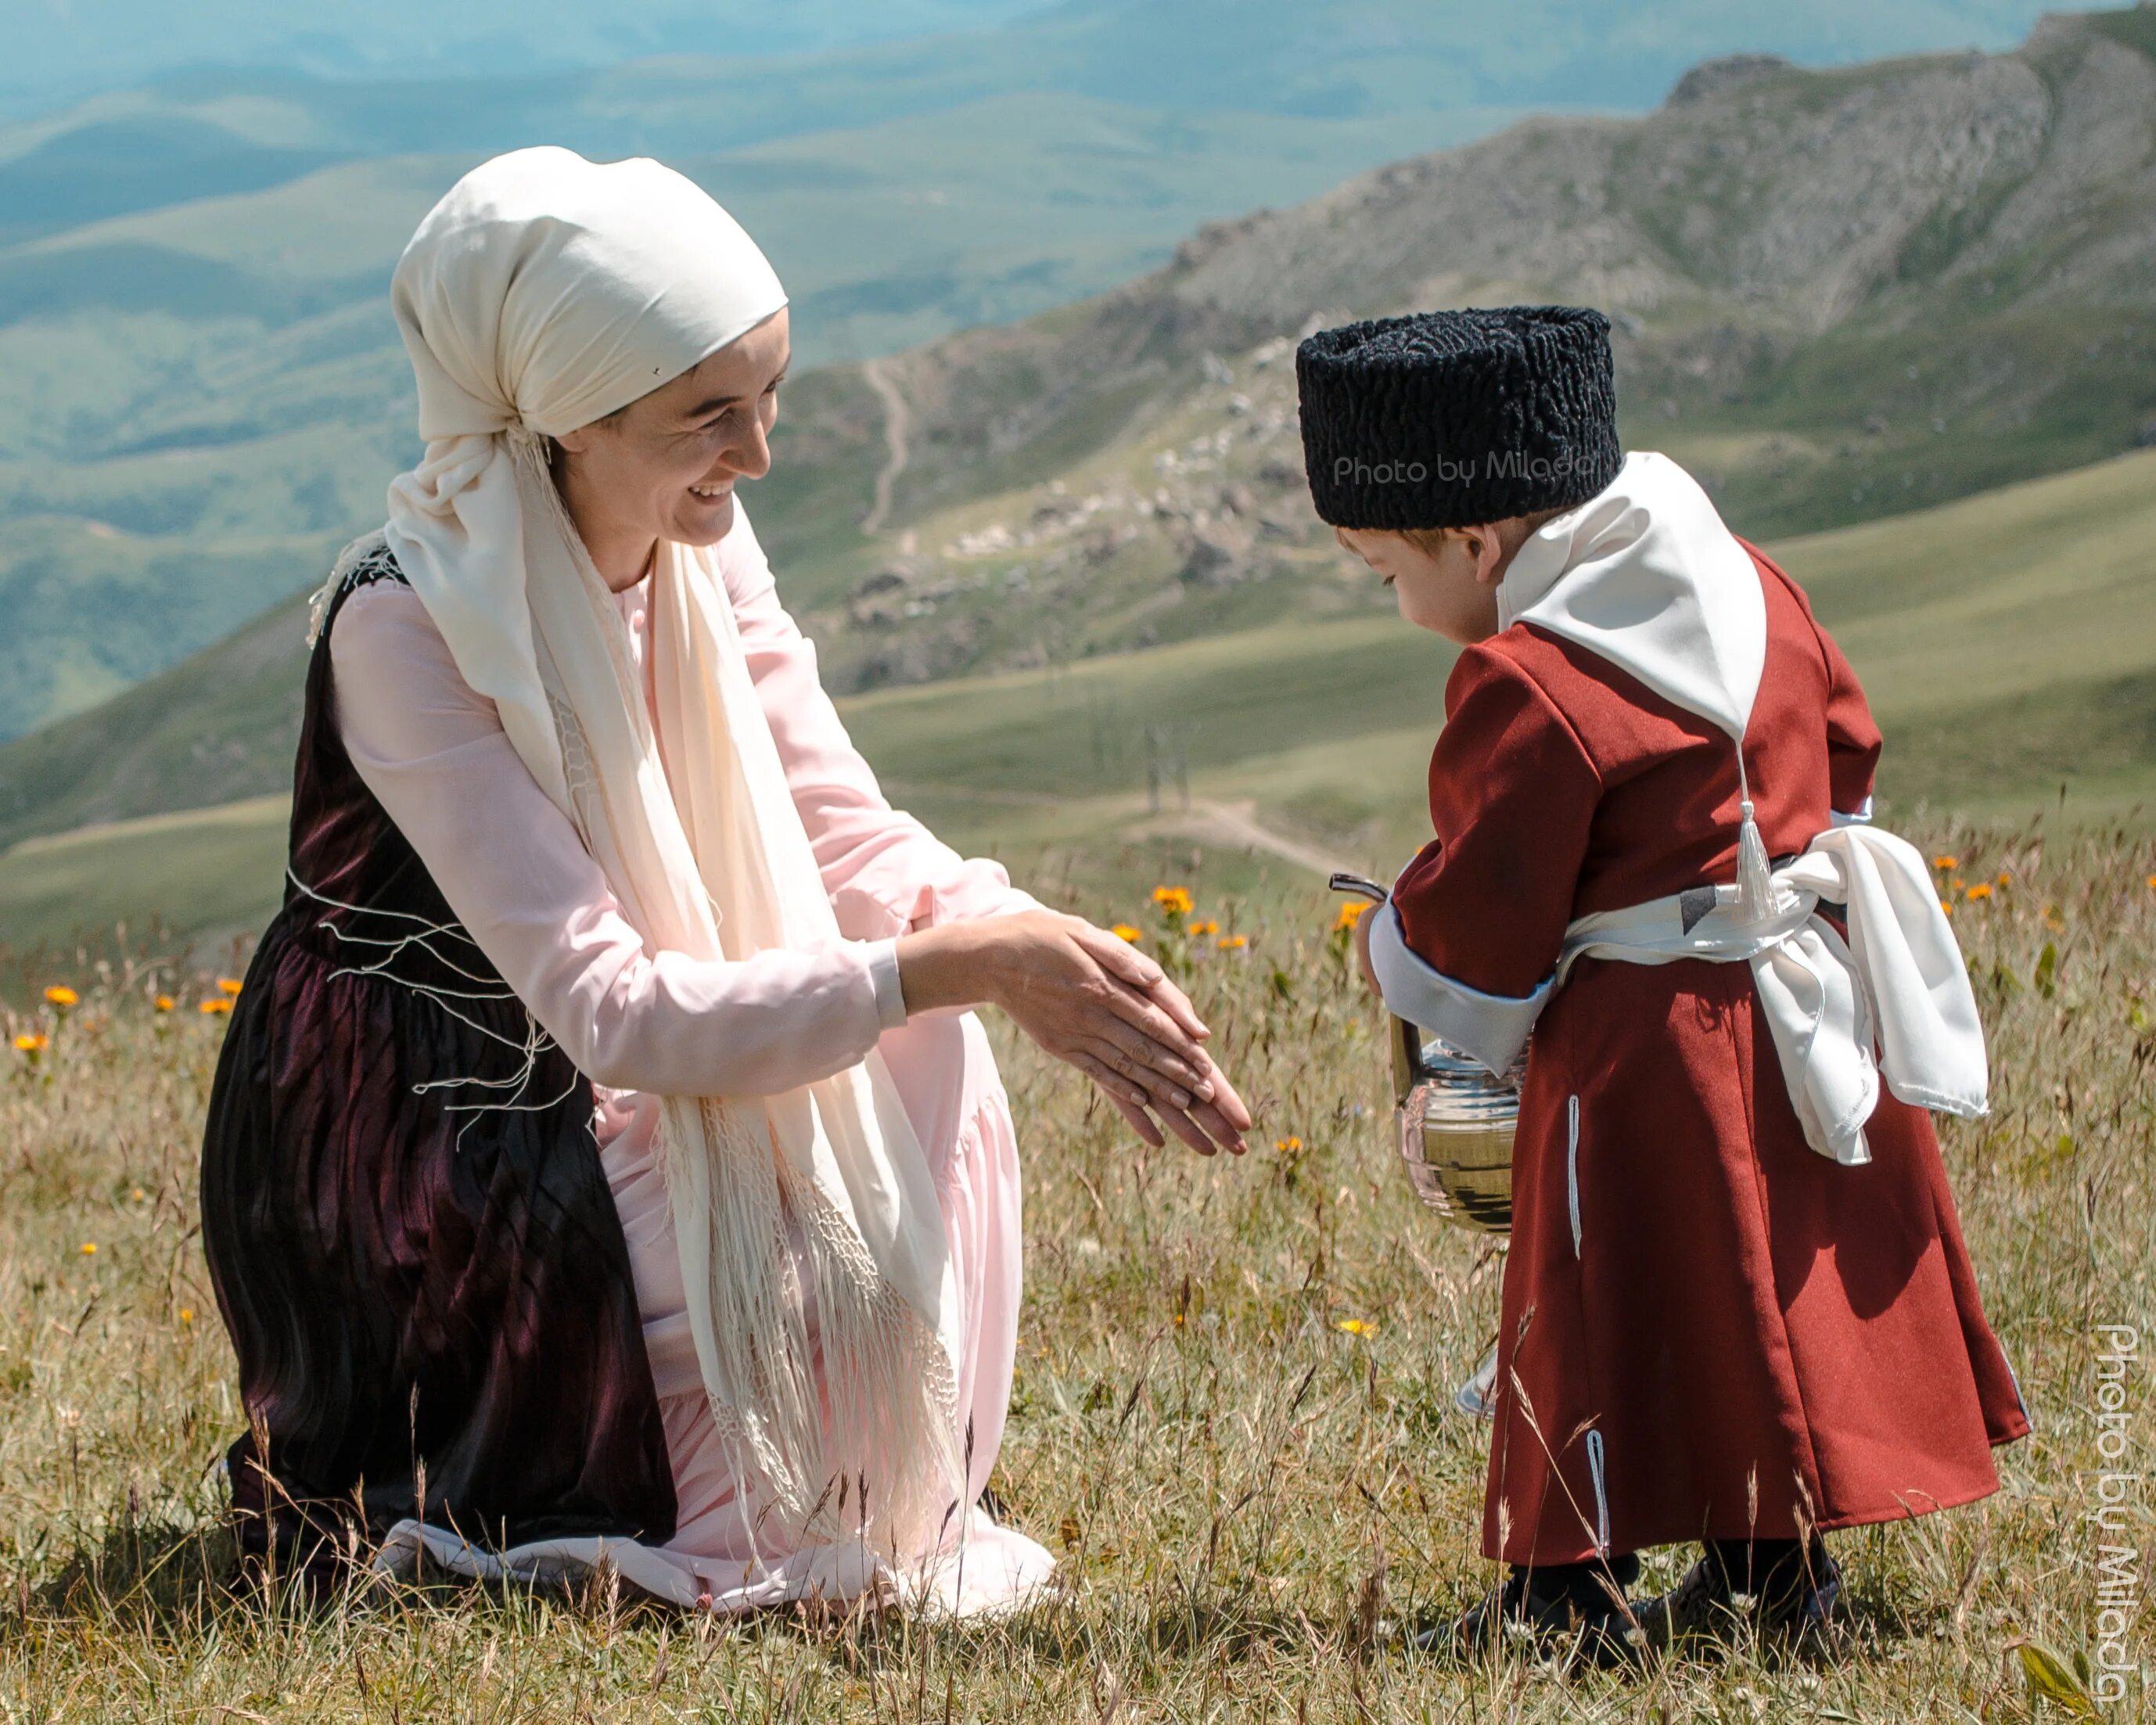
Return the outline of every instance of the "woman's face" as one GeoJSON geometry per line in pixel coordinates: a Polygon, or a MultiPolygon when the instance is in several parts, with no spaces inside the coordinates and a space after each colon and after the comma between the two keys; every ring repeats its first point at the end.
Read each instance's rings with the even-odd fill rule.
{"type": "Polygon", "coordinates": [[[789,316],[783,307],[740,337],[611,417],[561,435],[559,478],[565,501],[603,572],[613,579],[604,547],[635,545],[639,565],[654,538],[706,547],[721,540],[733,523],[733,487],[738,480],[761,478],[771,467],[768,437],[776,419],[778,392],[790,357],[789,316]]]}

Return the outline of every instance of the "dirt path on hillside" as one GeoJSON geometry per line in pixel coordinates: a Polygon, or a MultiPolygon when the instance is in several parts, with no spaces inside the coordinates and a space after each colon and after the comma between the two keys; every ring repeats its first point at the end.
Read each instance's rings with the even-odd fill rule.
{"type": "Polygon", "coordinates": [[[883,356],[864,362],[863,374],[884,408],[886,457],[875,478],[872,507],[861,523],[861,532],[870,536],[880,531],[888,514],[896,483],[908,463],[909,413],[903,397],[887,372],[883,356]]]}
{"type": "MultiPolygon", "coordinates": [[[[1253,798],[1228,802],[1194,797],[1188,809],[1173,809],[1122,821],[1111,829],[1120,836],[1133,839],[1173,835],[1267,854],[1323,876],[1341,870],[1359,871],[1368,868],[1368,861],[1332,855],[1316,845],[1265,826],[1258,818],[1253,798]]],[[[1056,808],[1070,799],[1055,793],[1000,789],[963,792],[972,801],[1014,807],[1056,808]]],[[[902,797],[909,787],[903,783],[886,781],[882,788],[894,798],[902,797]]]]}
{"type": "Polygon", "coordinates": [[[1188,810],[1166,811],[1147,819],[1128,829],[1135,835],[1173,834],[1266,853],[1322,875],[1357,866],[1352,859],[1331,855],[1307,843],[1266,827],[1256,817],[1255,803],[1248,798],[1232,803],[1194,798],[1188,810]]]}

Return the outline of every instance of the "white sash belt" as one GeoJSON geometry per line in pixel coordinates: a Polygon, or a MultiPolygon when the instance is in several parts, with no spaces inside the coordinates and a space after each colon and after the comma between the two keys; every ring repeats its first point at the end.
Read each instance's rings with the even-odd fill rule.
{"type": "Polygon", "coordinates": [[[1921,855],[1904,840],[1864,824],[1820,832],[1804,853],[1773,871],[1774,910],[1765,920],[1748,926],[1737,919],[1737,886],[1719,886],[1576,919],[1568,928],[1554,980],[1559,988],[1581,956],[1654,964],[1688,958],[1749,963],[1790,1096],[1811,1147],[1846,1166],[1871,1159],[1862,1128],[1877,1105],[1881,1075],[1899,1100],[1969,1118],[1985,1112],[1988,1078],[1984,1034],[1962,956],[1921,855]],[[1846,906],[1847,942],[1815,910],[1822,900],[1846,906]]]}

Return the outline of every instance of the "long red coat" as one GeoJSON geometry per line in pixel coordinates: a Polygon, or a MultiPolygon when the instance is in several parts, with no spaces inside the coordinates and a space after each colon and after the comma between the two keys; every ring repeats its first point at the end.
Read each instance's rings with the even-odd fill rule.
{"type": "MultiPolygon", "coordinates": [[[[1543,1011],[1532,1040],[1514,1158],[1514,1231],[1503,1284],[1499,1378],[1482,1543],[1488,1557],[1545,1565],[1706,1537],[1793,1538],[1801,1513],[1825,1528],[1893,1519],[1974,1499],[1997,1489],[1990,1450],[2030,1429],[2012,1373],[1984,1318],[1929,1117],[1884,1094],[1866,1128],[1872,1163],[1840,1167],[1805,1143],[1745,963],[1687,959],[1656,966],[1585,958],[1543,1011]]],[[[1492,994],[1527,995],[1550,973],[1569,920],[1735,877],[1739,791],[1730,737],[1587,649],[1522,623],[1463,653],[1451,676],[1429,784],[1437,838],[1403,874],[1394,892],[1409,948],[1449,977],[1492,994]]],[[[1796,854],[1840,811],[1865,809],[1881,742],[1855,675],[1792,580],[1754,549],[1768,602],[1766,662],[1744,748],[1758,819],[1771,857],[1796,854]]]]}

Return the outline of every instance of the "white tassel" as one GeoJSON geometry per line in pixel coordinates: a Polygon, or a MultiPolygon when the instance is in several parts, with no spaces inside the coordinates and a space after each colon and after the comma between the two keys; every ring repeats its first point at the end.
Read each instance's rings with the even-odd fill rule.
{"type": "Polygon", "coordinates": [[[1736,910],[1740,921],[1748,925],[1764,922],[1772,913],[1776,901],[1769,861],[1756,819],[1754,805],[1750,797],[1740,742],[1738,754],[1741,797],[1741,820],[1738,859],[1738,898],[1736,910]]]}

